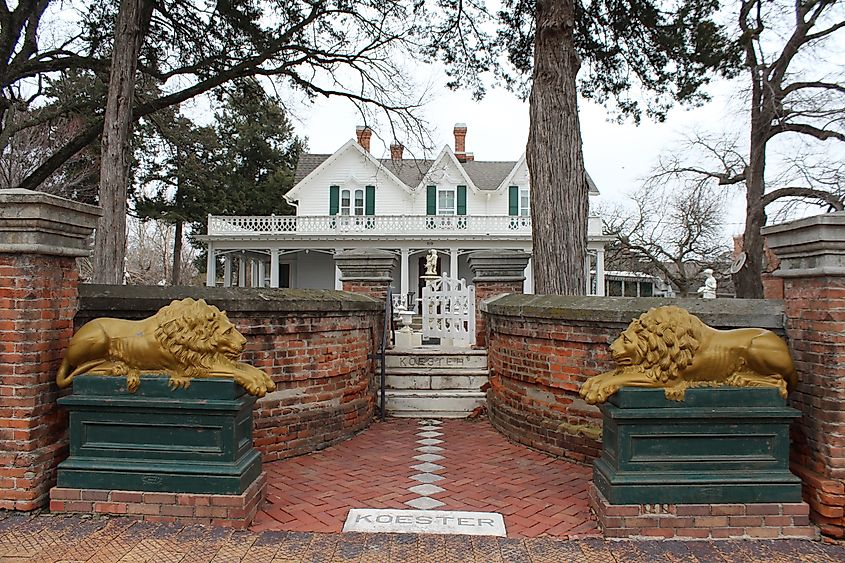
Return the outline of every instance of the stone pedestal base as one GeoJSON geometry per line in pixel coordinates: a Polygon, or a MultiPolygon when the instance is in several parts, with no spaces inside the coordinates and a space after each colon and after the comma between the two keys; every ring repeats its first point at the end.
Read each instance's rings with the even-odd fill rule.
{"type": "Polygon", "coordinates": [[[404,349],[407,348],[417,348],[422,346],[422,337],[421,333],[413,332],[405,332],[401,330],[395,332],[395,347],[404,349]]]}
{"type": "Polygon", "coordinates": [[[787,406],[775,389],[745,388],[687,389],[684,402],[667,400],[662,389],[623,388],[600,407],[603,414],[603,454],[594,464],[594,482],[607,500],[614,504],[794,503],[802,501],[800,480],[789,472],[789,425],[801,413],[787,406]]]}
{"type": "Polygon", "coordinates": [[[590,505],[606,538],[641,538],[704,539],[782,539],[787,538],[816,539],[818,535],[816,528],[809,523],[809,507],[805,502],[785,503],[677,504],[611,504],[592,483],[589,490],[590,505]]]}
{"type": "Polygon", "coordinates": [[[99,514],[126,516],[153,522],[177,522],[181,524],[203,524],[245,529],[251,524],[266,495],[266,473],[262,472],[249,488],[239,495],[191,494],[138,491],[90,489],[55,487],[50,491],[50,508],[51,512],[99,514]]]}

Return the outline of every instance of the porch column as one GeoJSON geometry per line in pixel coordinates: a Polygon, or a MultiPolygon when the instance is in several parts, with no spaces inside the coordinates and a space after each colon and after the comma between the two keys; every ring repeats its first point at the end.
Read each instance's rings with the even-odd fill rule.
{"type": "Polygon", "coordinates": [[[238,287],[246,287],[246,260],[245,253],[242,252],[239,258],[238,279],[238,287]]]}
{"type": "Polygon", "coordinates": [[[584,265],[585,271],[585,281],[586,285],[585,290],[585,295],[591,295],[591,263],[592,259],[591,255],[588,251],[585,256],[585,261],[584,265]]]}
{"type": "Polygon", "coordinates": [[[843,332],[845,312],[845,211],[809,217],[783,224],[763,227],[762,232],[769,248],[780,260],[779,269],[773,273],[784,281],[785,327],[798,379],[797,385],[789,397],[789,404],[802,412],[802,416],[792,424],[791,470],[802,479],[804,500],[811,506],[811,517],[823,534],[840,539],[845,538],[845,518],[843,514],[845,483],[845,361],[845,339],[843,332]]]}
{"type": "MultiPolygon", "coordinates": [[[[338,266],[335,262],[335,289],[343,291],[343,287],[342,274],[341,270],[338,266]]],[[[344,251],[339,248],[334,250],[334,257],[340,254],[344,251]]]]}
{"type": "Polygon", "coordinates": [[[469,266],[473,274],[473,283],[475,287],[476,303],[476,346],[485,347],[487,343],[486,326],[486,321],[481,312],[481,303],[486,300],[500,295],[514,293],[522,293],[525,276],[525,269],[531,257],[530,253],[514,250],[502,250],[500,251],[481,251],[470,253],[468,257],[469,266]]]}
{"type": "Polygon", "coordinates": [[[533,258],[529,258],[529,260],[524,271],[525,280],[523,286],[523,293],[528,294],[534,294],[533,271],[533,258]]]}
{"type": "Polygon", "coordinates": [[[459,279],[458,270],[458,248],[450,248],[450,272],[449,276],[454,279],[459,279]]]}
{"type": "MultiPolygon", "coordinates": [[[[409,290],[409,248],[400,248],[400,292],[403,297],[407,297],[409,290]]],[[[409,309],[412,307],[412,304],[406,303],[409,309]]]]}
{"type": "Polygon", "coordinates": [[[257,261],[257,282],[256,287],[263,288],[266,274],[265,269],[265,261],[260,258],[257,261]]]}
{"type": "Polygon", "coordinates": [[[605,284],[604,279],[605,275],[604,264],[604,256],[605,252],[603,248],[596,250],[596,296],[605,296],[605,284]]]}
{"type": "Polygon", "coordinates": [[[392,281],[392,272],[397,260],[396,255],[388,251],[373,249],[348,250],[334,255],[335,265],[341,270],[341,279],[344,291],[361,293],[382,301],[386,299],[388,289],[392,281]]]}
{"type": "Polygon", "coordinates": [[[279,249],[273,247],[270,251],[270,266],[271,270],[270,275],[270,288],[279,288],[279,249]]]}
{"type": "Polygon", "coordinates": [[[208,244],[207,265],[207,287],[214,287],[216,284],[216,252],[214,248],[213,243],[209,242],[208,244]]]}
{"type": "Polygon", "coordinates": [[[224,274],[223,287],[231,287],[232,283],[232,259],[230,254],[226,254],[224,257],[224,274]]]}

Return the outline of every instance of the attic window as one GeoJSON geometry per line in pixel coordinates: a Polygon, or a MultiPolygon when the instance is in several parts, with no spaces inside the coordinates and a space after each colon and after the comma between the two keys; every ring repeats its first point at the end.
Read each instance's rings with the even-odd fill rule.
{"type": "Polygon", "coordinates": [[[453,189],[438,189],[437,206],[437,215],[456,215],[456,191],[453,189]]]}
{"type": "Polygon", "coordinates": [[[519,190],[519,215],[523,217],[530,216],[530,198],[529,191],[526,187],[519,190]]]}
{"type": "Polygon", "coordinates": [[[354,191],[354,207],[352,202],[353,195],[352,191],[348,189],[343,189],[340,193],[340,214],[345,216],[354,215],[359,216],[365,214],[365,209],[364,190],[358,189],[354,191]]]}

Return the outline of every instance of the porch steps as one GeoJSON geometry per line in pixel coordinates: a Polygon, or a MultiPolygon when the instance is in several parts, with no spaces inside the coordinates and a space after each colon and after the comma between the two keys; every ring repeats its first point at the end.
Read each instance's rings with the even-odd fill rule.
{"type": "Polygon", "coordinates": [[[484,404],[486,399],[480,387],[488,382],[487,355],[486,350],[423,347],[406,350],[396,349],[387,351],[385,361],[386,385],[386,413],[392,416],[407,417],[463,418],[468,415],[476,408],[484,404]]]}

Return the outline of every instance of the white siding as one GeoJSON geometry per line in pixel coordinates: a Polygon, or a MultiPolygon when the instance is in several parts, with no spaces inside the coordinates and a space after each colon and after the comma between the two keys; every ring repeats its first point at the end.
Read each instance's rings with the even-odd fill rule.
{"type": "Polygon", "coordinates": [[[412,205],[411,195],[376,166],[375,164],[353,147],[349,147],[324,169],[310,179],[306,185],[302,185],[298,195],[297,215],[306,216],[329,215],[329,189],[331,185],[336,185],[343,189],[363,189],[368,185],[375,185],[375,214],[380,215],[398,215],[407,214],[412,205]]]}

